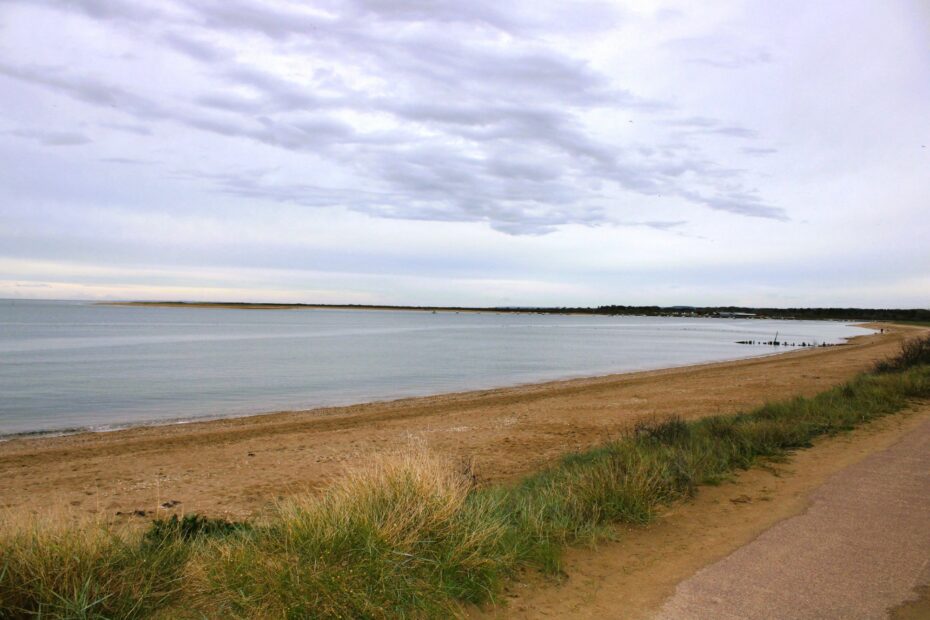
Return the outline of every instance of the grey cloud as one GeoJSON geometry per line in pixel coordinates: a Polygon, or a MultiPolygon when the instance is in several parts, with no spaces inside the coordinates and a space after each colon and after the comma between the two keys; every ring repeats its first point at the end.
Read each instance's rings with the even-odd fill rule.
{"type": "Polygon", "coordinates": [[[477,162],[463,162],[452,159],[440,160],[436,166],[417,165],[406,159],[392,165],[382,162],[388,169],[381,171],[390,187],[364,190],[325,187],[313,184],[270,182],[262,171],[220,174],[200,173],[182,173],[211,180],[220,191],[237,197],[267,199],[315,208],[338,207],[383,218],[447,221],[483,221],[500,231],[512,234],[543,234],[567,223],[594,225],[608,222],[601,208],[593,206],[580,207],[574,203],[574,197],[555,185],[550,186],[551,195],[542,196],[546,191],[536,183],[502,182],[497,188],[479,187],[485,181],[478,172],[482,166],[477,162]],[[500,200],[499,195],[506,188],[508,196],[506,200],[500,200]],[[401,189],[392,189],[391,184],[401,189]]]}
{"type": "MultiPolygon", "coordinates": [[[[604,108],[662,115],[672,110],[666,103],[644,99],[617,87],[587,63],[529,37],[504,46],[492,31],[542,27],[518,9],[501,4],[362,0],[346,3],[325,2],[311,9],[241,0],[208,1],[184,6],[181,18],[169,9],[157,19],[143,6],[137,11],[85,0],[71,9],[99,19],[153,19],[154,40],[199,62],[209,78],[196,93],[173,99],[51,67],[0,65],[0,74],[41,86],[91,105],[116,110],[135,119],[142,132],[154,122],[170,122],[213,134],[326,158],[354,172],[376,197],[350,189],[325,190],[288,182],[234,180],[221,174],[206,178],[222,191],[244,197],[285,201],[310,207],[339,206],[378,217],[485,222],[511,234],[539,234],[564,224],[597,225],[611,221],[605,197],[612,188],[649,196],[665,194],[735,214],[783,219],[784,213],[749,194],[733,194],[728,185],[714,186],[717,180],[738,178],[742,171],[724,169],[696,156],[692,137],[703,135],[752,138],[754,131],[701,116],[663,121],[677,133],[682,146],[634,149],[602,137],[579,120],[587,111],[604,108]],[[284,51],[313,60],[305,73],[277,73],[238,63],[214,43],[231,32],[260,35],[284,51]],[[390,119],[393,128],[367,129],[345,118],[344,113],[390,119]],[[352,75],[385,81],[385,88],[362,87],[352,75]],[[691,187],[690,175],[700,178],[700,191],[691,187]]],[[[563,12],[559,3],[547,3],[543,12],[563,12]]],[[[588,28],[579,22],[566,28],[588,28]]]]}
{"type": "Polygon", "coordinates": [[[247,2],[240,0],[207,0],[194,7],[202,25],[215,29],[255,31],[274,39],[289,38],[296,35],[307,37],[326,33],[337,20],[323,18],[305,11],[281,11],[271,8],[267,3],[247,2]]]}
{"type": "Polygon", "coordinates": [[[269,111],[268,107],[264,101],[259,98],[252,96],[248,96],[226,92],[214,92],[196,97],[195,103],[205,107],[237,113],[246,114],[254,114],[265,113],[269,111]]]}
{"type": "Polygon", "coordinates": [[[728,125],[717,119],[705,117],[691,117],[687,118],[673,119],[665,121],[666,125],[682,128],[685,133],[716,135],[741,138],[754,138],[758,136],[757,131],[743,127],[732,125],[728,125]]]}
{"type": "Polygon", "coordinates": [[[142,1],[108,0],[10,0],[22,4],[43,5],[60,10],[65,10],[82,14],[98,20],[113,20],[146,21],[161,17],[163,14],[160,10],[149,7],[142,1]]]}
{"type": "Polygon", "coordinates": [[[324,102],[323,98],[311,93],[308,87],[275,76],[269,73],[242,66],[236,66],[225,71],[222,76],[234,84],[251,88],[268,104],[266,108],[270,111],[295,110],[305,111],[323,106],[324,102]]]}
{"type": "Polygon", "coordinates": [[[496,102],[514,105],[525,104],[539,98],[558,100],[562,106],[596,107],[601,106],[654,111],[666,109],[668,104],[641,98],[610,86],[603,77],[581,61],[543,49],[514,50],[499,46],[477,45],[461,46],[448,38],[421,37],[404,40],[402,45],[389,47],[386,55],[394,72],[401,71],[406,83],[441,93],[454,84],[459,97],[487,103],[496,102]]]}
{"type": "Polygon", "coordinates": [[[718,68],[731,69],[737,69],[758,64],[768,63],[772,61],[772,56],[767,50],[756,50],[743,53],[721,53],[719,56],[691,58],[690,62],[707,65],[718,68]]]}
{"type": "Polygon", "coordinates": [[[773,154],[777,153],[778,149],[773,148],[761,147],[743,147],[740,151],[748,155],[757,156],[761,156],[773,154]]]}
{"type": "Polygon", "coordinates": [[[676,127],[697,128],[712,128],[717,126],[721,123],[716,119],[707,117],[695,116],[690,117],[665,120],[665,124],[676,127]]]}
{"type": "Polygon", "coordinates": [[[354,10],[358,15],[371,19],[400,23],[434,22],[445,25],[460,24],[469,27],[492,29],[518,36],[532,36],[543,32],[578,33],[602,31],[614,27],[626,18],[627,14],[613,3],[588,0],[580,11],[578,6],[554,0],[536,0],[523,6],[483,0],[464,3],[451,0],[428,1],[420,0],[402,0],[395,2],[383,0],[350,0],[337,5],[344,10],[354,10]]]}
{"type": "Polygon", "coordinates": [[[101,127],[112,129],[119,131],[138,135],[147,136],[152,135],[151,129],[143,125],[115,122],[107,122],[98,124],[101,127]]]}
{"type": "MultiPolygon", "coordinates": [[[[560,99],[660,110],[665,104],[641,99],[625,91],[608,88],[603,77],[589,68],[584,62],[545,48],[531,49],[474,42],[452,36],[428,34],[429,30],[419,29],[400,34],[393,28],[374,29],[372,24],[340,17],[324,17],[304,11],[273,9],[266,3],[229,0],[221,3],[213,2],[198,4],[196,10],[203,24],[213,28],[243,30],[262,34],[273,39],[296,38],[313,50],[337,54],[344,63],[354,58],[385,69],[387,74],[402,74],[408,83],[427,83],[447,90],[451,83],[474,94],[499,99],[511,92],[525,96],[527,90],[557,94],[560,99]]],[[[411,12],[385,4],[371,2],[393,16],[419,13],[410,5],[411,12]]],[[[457,5],[463,15],[476,10],[468,3],[457,5]]],[[[436,16],[425,19],[426,23],[443,19],[441,6],[436,16]]]]}
{"type": "Polygon", "coordinates": [[[450,0],[429,1],[425,0],[355,0],[347,4],[353,7],[360,13],[386,20],[401,21],[429,21],[475,23],[506,31],[520,30],[519,22],[501,11],[500,3],[477,0],[466,3],[450,0]]]}
{"type": "Polygon", "coordinates": [[[169,118],[171,115],[166,108],[157,103],[129,92],[119,87],[88,77],[75,77],[64,74],[62,69],[44,66],[30,66],[16,67],[0,63],[0,74],[13,78],[55,90],[85,103],[107,107],[143,118],[169,118]]]}
{"type": "Polygon", "coordinates": [[[756,131],[742,127],[732,126],[726,126],[722,127],[718,127],[707,131],[704,133],[709,133],[726,136],[742,138],[754,138],[758,135],[756,131]]]}
{"type": "Polygon", "coordinates": [[[671,220],[667,221],[663,220],[648,220],[644,221],[629,221],[617,222],[618,225],[636,227],[645,227],[650,228],[664,232],[672,231],[688,224],[687,220],[671,220]]]}
{"type": "Polygon", "coordinates": [[[5,132],[9,135],[32,140],[47,146],[67,146],[84,145],[93,141],[83,134],[77,132],[67,131],[55,131],[28,129],[21,129],[5,132]]]}
{"type": "MultiPolygon", "coordinates": [[[[553,180],[551,171],[534,173],[532,162],[522,164],[522,178],[501,182],[500,177],[517,177],[515,169],[478,166],[474,161],[453,154],[443,145],[398,151],[404,139],[398,135],[363,136],[348,123],[319,116],[279,122],[267,116],[227,119],[195,112],[183,113],[95,80],[66,78],[46,69],[14,70],[0,65],[0,72],[58,90],[84,102],[113,107],[143,119],[167,120],[228,137],[252,139],[276,147],[319,154],[331,148],[354,145],[358,148],[342,156],[368,177],[373,173],[396,192],[397,206],[365,202],[348,208],[383,217],[475,221],[486,221],[503,232],[543,233],[561,224],[574,223],[596,224],[605,221],[603,210],[583,206],[592,195],[578,186],[574,177],[599,178],[635,192],[675,194],[711,208],[744,215],[782,219],[784,213],[748,197],[695,198],[693,194],[670,186],[667,177],[679,176],[690,169],[712,174],[712,165],[683,161],[641,163],[617,157],[622,151],[591,141],[567,114],[543,109],[508,110],[481,121],[475,110],[470,111],[469,122],[484,122],[490,125],[467,125],[456,133],[487,149],[536,142],[569,159],[564,168],[578,173],[553,180]],[[519,226],[519,213],[526,217],[525,227],[519,226]]],[[[282,88],[279,80],[242,71],[237,76],[264,87],[282,88]]],[[[318,200],[294,199],[291,191],[290,197],[300,204],[318,204],[318,200]]],[[[252,196],[261,194],[253,187],[252,196]]],[[[444,118],[436,112],[431,118],[444,118]]],[[[453,112],[462,116],[462,108],[453,112]]]]}
{"type": "Polygon", "coordinates": [[[723,37],[718,35],[713,37],[691,37],[672,40],[666,44],[668,48],[685,57],[686,62],[724,69],[738,69],[772,62],[774,57],[770,51],[762,47],[748,43],[732,37],[723,37]]]}
{"type": "Polygon", "coordinates": [[[156,162],[149,160],[132,158],[122,157],[105,157],[98,160],[105,163],[112,163],[130,165],[149,165],[156,162]]]}
{"type": "Polygon", "coordinates": [[[162,36],[162,41],[178,52],[197,60],[204,62],[215,62],[224,58],[228,55],[216,47],[201,40],[180,33],[175,31],[167,31],[162,36]]]}
{"type": "Polygon", "coordinates": [[[543,158],[531,159],[520,159],[516,157],[507,157],[502,151],[490,155],[484,162],[484,168],[488,173],[498,177],[522,179],[534,182],[543,182],[552,180],[560,177],[563,169],[556,160],[547,161],[543,158]]]}
{"type": "Polygon", "coordinates": [[[790,220],[784,209],[766,204],[755,194],[747,191],[738,191],[720,192],[711,196],[707,196],[688,190],[684,190],[679,194],[692,202],[704,204],[712,209],[746,216],[786,221],[790,220]]]}
{"type": "Polygon", "coordinates": [[[249,138],[269,145],[292,150],[304,150],[318,147],[322,143],[338,140],[353,141],[355,133],[350,125],[336,120],[320,118],[302,122],[277,123],[266,117],[233,120],[165,106],[151,99],[131,93],[117,86],[87,77],[78,78],[62,75],[59,69],[51,67],[35,67],[17,68],[0,64],[0,74],[51,89],[88,104],[110,108],[143,120],[170,121],[212,133],[232,137],[249,138]]]}
{"type": "Polygon", "coordinates": [[[687,221],[683,220],[678,220],[674,221],[650,221],[642,222],[642,225],[659,230],[666,231],[681,227],[687,224],[687,221]]]}
{"type": "Polygon", "coordinates": [[[569,114],[540,107],[535,109],[510,109],[498,116],[495,121],[475,127],[468,127],[457,132],[461,135],[477,142],[509,141],[523,143],[536,143],[565,153],[575,157],[585,158],[597,163],[610,166],[615,161],[620,149],[596,142],[585,133],[569,114]]]}
{"type": "Polygon", "coordinates": [[[242,65],[230,65],[219,74],[224,81],[224,87],[198,96],[193,100],[199,105],[242,114],[271,114],[285,112],[305,112],[316,110],[343,108],[364,110],[375,105],[364,93],[356,92],[324,72],[315,77],[312,84],[302,84],[242,65]],[[230,92],[229,86],[248,89],[249,94],[230,92]]]}

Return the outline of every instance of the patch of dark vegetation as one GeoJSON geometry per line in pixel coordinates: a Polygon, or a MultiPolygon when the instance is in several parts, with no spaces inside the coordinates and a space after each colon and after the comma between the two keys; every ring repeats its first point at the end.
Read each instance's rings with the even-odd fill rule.
{"type": "Polygon", "coordinates": [[[153,521],[143,536],[143,540],[148,543],[154,542],[159,543],[172,540],[180,540],[189,541],[199,537],[219,537],[250,530],[252,526],[245,522],[236,522],[218,518],[212,518],[197,514],[189,514],[179,518],[176,514],[166,519],[157,519],[153,521]]]}
{"type": "Polygon", "coordinates": [[[615,533],[613,525],[647,523],[664,505],[690,497],[700,485],[717,483],[738,471],[810,445],[819,436],[841,432],[905,408],[913,399],[930,397],[930,366],[922,363],[924,353],[908,344],[900,359],[879,373],[870,373],[813,397],[768,404],[752,412],[687,421],[675,418],[640,423],[627,435],[591,450],[566,456],[559,463],[514,485],[478,487],[467,467],[429,454],[407,455],[349,475],[320,494],[292,499],[263,521],[240,523],[192,515],[155,521],[146,533],[119,532],[107,527],[47,527],[30,523],[0,529],[0,618],[276,617],[365,618],[444,616],[460,614],[462,604],[494,601],[507,581],[525,567],[558,573],[561,551],[569,544],[588,543],[615,533]]]}
{"type": "Polygon", "coordinates": [[[874,367],[874,372],[879,373],[884,373],[900,371],[923,364],[930,364],[930,335],[909,339],[903,343],[901,349],[897,355],[888,359],[877,362],[874,367]]]}
{"type": "Polygon", "coordinates": [[[690,425],[678,416],[672,416],[663,420],[643,421],[637,422],[634,426],[633,437],[650,439],[666,445],[674,445],[690,437],[692,429],[690,425]]]}

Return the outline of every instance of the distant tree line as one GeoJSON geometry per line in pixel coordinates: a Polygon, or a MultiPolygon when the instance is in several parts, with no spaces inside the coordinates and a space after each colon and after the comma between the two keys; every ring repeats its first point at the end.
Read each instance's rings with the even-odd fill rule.
{"type": "Polygon", "coordinates": [[[437,311],[519,313],[617,315],[703,317],[739,316],[745,318],[758,318],[875,321],[898,321],[930,323],[930,309],[810,308],[761,308],[734,306],[697,307],[693,306],[644,306],[606,305],[595,307],[470,307],[343,304],[261,303],[235,302],[194,302],[172,301],[168,302],[129,302],[125,305],[221,307],[277,309],[299,308],[360,309],[437,311]]]}
{"type": "Polygon", "coordinates": [[[930,309],[818,308],[762,308],[731,306],[697,307],[679,306],[664,307],[660,306],[641,306],[607,305],[594,308],[581,308],[537,309],[543,312],[565,312],[607,315],[690,316],[712,317],[726,315],[754,315],[759,318],[826,320],[893,321],[907,321],[930,322],[930,309]]]}

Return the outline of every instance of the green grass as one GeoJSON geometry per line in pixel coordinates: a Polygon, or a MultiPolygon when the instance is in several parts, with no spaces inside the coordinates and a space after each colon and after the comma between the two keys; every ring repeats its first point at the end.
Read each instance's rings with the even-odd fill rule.
{"type": "Polygon", "coordinates": [[[648,522],[663,505],[692,496],[700,485],[716,483],[764,458],[779,457],[824,435],[844,431],[906,407],[914,399],[930,397],[930,369],[925,355],[930,339],[905,347],[900,356],[844,385],[815,396],[768,404],[752,412],[687,422],[674,418],[636,426],[628,435],[592,450],[567,456],[557,464],[514,485],[476,488],[470,471],[433,454],[416,454],[377,462],[342,479],[321,494],[292,498],[266,520],[239,524],[193,516],[154,523],[147,532],[118,531],[99,525],[79,527],[12,523],[0,532],[0,618],[269,617],[371,618],[445,616],[459,612],[463,604],[493,601],[506,582],[526,567],[558,572],[560,553],[569,544],[588,543],[612,534],[614,524],[648,522]]]}
{"type": "Polygon", "coordinates": [[[930,327],[930,321],[914,320],[903,320],[899,321],[892,321],[892,322],[901,324],[910,325],[930,327]]]}

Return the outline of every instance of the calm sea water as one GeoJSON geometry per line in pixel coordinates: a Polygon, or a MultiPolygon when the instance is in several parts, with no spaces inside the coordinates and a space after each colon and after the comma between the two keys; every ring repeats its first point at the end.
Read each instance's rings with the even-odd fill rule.
{"type": "Polygon", "coordinates": [[[740,339],[771,339],[777,331],[785,340],[835,343],[869,331],[836,322],[493,314],[315,310],[235,310],[104,306],[78,302],[0,301],[0,435],[93,428],[104,429],[127,425],[323,406],[664,367],[769,354],[773,349],[735,344],[740,339]]]}

